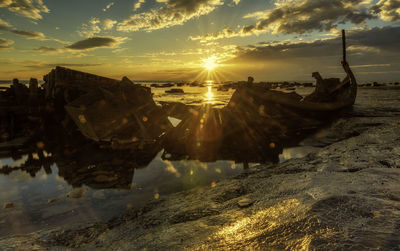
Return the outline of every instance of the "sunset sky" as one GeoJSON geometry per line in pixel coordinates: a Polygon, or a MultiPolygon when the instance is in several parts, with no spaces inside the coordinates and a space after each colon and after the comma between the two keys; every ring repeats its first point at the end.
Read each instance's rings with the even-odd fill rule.
{"type": "Polygon", "coordinates": [[[255,77],[256,81],[296,80],[311,80],[311,72],[318,71],[325,77],[342,77],[343,72],[340,66],[341,54],[340,28],[348,30],[348,60],[360,81],[400,81],[400,0],[169,0],[0,0],[0,79],[25,78],[33,77],[40,78],[57,65],[119,79],[126,76],[134,80],[195,80],[204,78],[205,64],[216,64],[212,76],[218,80],[245,80],[250,75],[255,77]]]}

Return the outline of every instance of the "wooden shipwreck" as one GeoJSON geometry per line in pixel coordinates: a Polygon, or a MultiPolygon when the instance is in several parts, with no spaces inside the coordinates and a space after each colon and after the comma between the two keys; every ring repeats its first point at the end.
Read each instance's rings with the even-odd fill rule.
{"type": "Polygon", "coordinates": [[[170,123],[167,118],[163,113],[160,107],[156,105],[152,97],[150,88],[135,84],[125,77],[120,81],[60,67],[58,67],[45,76],[45,80],[46,98],[52,100],[57,111],[62,112],[64,109],[83,135],[92,140],[99,142],[109,142],[116,147],[123,145],[142,145],[156,142],[162,134],[171,127],[170,123]]]}

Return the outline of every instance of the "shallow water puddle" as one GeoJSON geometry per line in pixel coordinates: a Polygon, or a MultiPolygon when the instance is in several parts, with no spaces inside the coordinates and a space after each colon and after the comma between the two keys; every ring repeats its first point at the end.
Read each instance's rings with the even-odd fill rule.
{"type": "MultiPolygon", "coordinates": [[[[95,166],[88,167],[89,173],[85,173],[80,170],[60,170],[56,164],[51,165],[50,169],[41,168],[32,172],[21,170],[12,171],[9,175],[0,175],[0,187],[5,188],[0,191],[0,204],[13,203],[13,207],[8,209],[2,208],[0,215],[0,235],[17,234],[26,233],[47,227],[101,220],[105,221],[127,209],[143,206],[147,202],[152,199],[161,199],[166,195],[200,186],[213,187],[217,181],[240,174],[244,168],[244,164],[225,160],[208,163],[192,160],[170,161],[161,159],[162,151],[145,168],[117,170],[111,174],[103,170],[96,170],[95,166]],[[81,187],[76,186],[78,180],[81,187]],[[5,228],[6,224],[12,228],[5,228]]],[[[285,150],[281,157],[282,161],[305,155],[308,150],[302,147],[285,150]]],[[[18,166],[26,161],[27,157],[23,157],[21,160],[1,159],[2,165],[18,166]]],[[[250,168],[257,164],[249,163],[250,168]]]]}
{"type": "MultiPolygon", "coordinates": [[[[89,172],[82,172],[82,170],[60,170],[56,164],[51,165],[50,170],[40,169],[30,173],[23,170],[16,170],[7,175],[0,175],[0,202],[2,206],[8,203],[13,203],[12,208],[1,208],[0,219],[0,235],[25,233],[50,226],[58,226],[71,223],[98,220],[107,220],[129,208],[139,207],[152,199],[161,199],[165,195],[199,186],[207,186],[211,187],[219,180],[242,173],[243,165],[229,161],[219,161],[212,163],[204,163],[197,161],[168,161],[160,159],[162,154],[160,152],[146,168],[114,171],[112,174],[102,175],[107,172],[103,170],[96,170],[96,167],[88,167],[89,172]],[[12,228],[5,228],[8,224],[12,228]],[[77,183],[82,184],[79,188],[77,183]]],[[[23,163],[24,159],[13,162],[12,158],[0,160],[3,165],[23,163]]]]}

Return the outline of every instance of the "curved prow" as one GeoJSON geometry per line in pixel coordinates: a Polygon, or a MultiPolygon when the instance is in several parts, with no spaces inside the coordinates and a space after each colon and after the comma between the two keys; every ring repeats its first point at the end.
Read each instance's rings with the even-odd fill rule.
{"type": "MultiPolygon", "coordinates": [[[[347,75],[340,84],[336,86],[332,91],[331,89],[329,94],[337,98],[332,102],[323,102],[309,101],[305,98],[303,101],[299,102],[288,97],[279,97],[275,94],[268,95],[267,99],[273,102],[281,104],[290,107],[297,108],[301,110],[310,111],[333,111],[352,106],[355,102],[356,97],[357,93],[357,82],[354,75],[347,62],[346,47],[346,37],[345,32],[346,31],[342,30],[343,52],[343,59],[342,64],[343,68],[347,75]]],[[[317,73],[313,73],[313,78],[314,76],[317,80],[323,81],[322,77],[317,73]]]]}

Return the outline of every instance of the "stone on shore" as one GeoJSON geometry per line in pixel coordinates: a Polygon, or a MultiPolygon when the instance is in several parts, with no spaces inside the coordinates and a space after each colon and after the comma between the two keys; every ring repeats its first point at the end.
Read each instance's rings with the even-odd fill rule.
{"type": "Polygon", "coordinates": [[[6,209],[10,209],[15,207],[13,206],[15,206],[13,202],[8,202],[4,204],[3,208],[6,209]]]}
{"type": "Polygon", "coordinates": [[[238,201],[238,206],[241,208],[245,208],[251,206],[254,202],[255,201],[249,198],[245,198],[238,201]]]}
{"type": "Polygon", "coordinates": [[[74,198],[80,198],[85,197],[86,194],[88,190],[87,188],[75,188],[67,194],[67,197],[74,198]]]}

